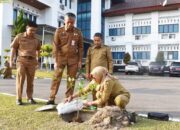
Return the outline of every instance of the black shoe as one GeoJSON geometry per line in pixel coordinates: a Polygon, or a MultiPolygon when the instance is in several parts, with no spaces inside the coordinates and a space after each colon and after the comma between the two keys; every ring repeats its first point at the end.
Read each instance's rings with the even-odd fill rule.
{"type": "Polygon", "coordinates": [[[23,105],[22,101],[23,100],[20,99],[16,100],[16,105],[23,105]]]}
{"type": "Polygon", "coordinates": [[[50,105],[54,105],[55,104],[54,100],[47,100],[49,101],[45,104],[50,105]]]}
{"type": "Polygon", "coordinates": [[[31,104],[36,104],[37,102],[32,98],[33,99],[28,99],[28,102],[31,104]]]}

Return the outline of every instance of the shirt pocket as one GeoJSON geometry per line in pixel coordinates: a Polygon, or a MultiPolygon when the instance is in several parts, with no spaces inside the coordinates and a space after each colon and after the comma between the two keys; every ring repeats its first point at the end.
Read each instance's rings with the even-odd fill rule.
{"type": "Polygon", "coordinates": [[[72,53],[77,54],[78,52],[78,43],[79,39],[78,35],[75,35],[75,37],[74,35],[70,44],[70,47],[72,51],[72,53]]]}
{"type": "Polygon", "coordinates": [[[75,41],[76,44],[78,44],[79,39],[79,35],[74,35],[72,40],[75,41]]]}
{"type": "Polygon", "coordinates": [[[31,51],[36,50],[35,41],[31,40],[29,41],[25,40],[21,40],[23,41],[20,41],[20,49],[27,51],[31,51]]]}
{"type": "Polygon", "coordinates": [[[68,42],[68,35],[61,35],[60,38],[61,45],[67,44],[68,42]]]}
{"type": "Polygon", "coordinates": [[[73,54],[77,54],[78,53],[78,49],[77,45],[71,45],[70,48],[71,53],[73,54]]]}
{"type": "Polygon", "coordinates": [[[103,57],[106,57],[107,53],[106,55],[106,49],[104,49],[100,51],[100,55],[103,57]]]}

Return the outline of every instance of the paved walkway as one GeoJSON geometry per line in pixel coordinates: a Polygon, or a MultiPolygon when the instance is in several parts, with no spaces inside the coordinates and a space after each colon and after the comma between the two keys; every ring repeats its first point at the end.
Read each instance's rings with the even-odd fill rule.
{"type": "MultiPolygon", "coordinates": [[[[131,100],[129,104],[128,105],[127,109],[131,111],[135,111],[138,113],[143,113],[152,112],[150,111],[169,113],[171,117],[173,117],[180,118],[180,77],[169,77],[151,76],[151,77],[144,75],[146,76],[135,76],[129,75],[131,76],[123,75],[118,75],[117,77],[119,78],[121,83],[131,92],[131,100]]],[[[48,99],[50,88],[51,80],[49,79],[36,79],[35,82],[34,87],[35,85],[34,92],[34,97],[45,99],[48,99]]],[[[15,79],[8,80],[0,79],[0,92],[6,93],[15,94],[15,79]]],[[[64,97],[64,93],[65,89],[66,81],[63,80],[59,89],[59,91],[57,95],[56,103],[60,102],[64,97]]],[[[25,96],[25,89],[23,95],[25,96]]],[[[23,88],[26,89],[26,87],[23,88]]]]}

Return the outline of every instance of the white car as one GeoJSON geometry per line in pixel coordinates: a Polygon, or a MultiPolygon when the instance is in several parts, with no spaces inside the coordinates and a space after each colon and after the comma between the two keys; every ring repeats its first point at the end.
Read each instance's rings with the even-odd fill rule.
{"type": "Polygon", "coordinates": [[[143,66],[138,62],[128,62],[128,63],[125,67],[125,73],[127,74],[131,73],[129,74],[135,73],[139,74],[143,74],[144,72],[143,66]]]}

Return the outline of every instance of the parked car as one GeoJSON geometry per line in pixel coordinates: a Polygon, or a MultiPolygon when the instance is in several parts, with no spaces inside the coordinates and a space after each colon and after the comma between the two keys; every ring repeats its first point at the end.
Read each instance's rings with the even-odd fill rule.
{"type": "Polygon", "coordinates": [[[113,72],[123,72],[124,74],[125,69],[125,65],[123,64],[114,64],[113,67],[113,72]]]}
{"type": "Polygon", "coordinates": [[[180,62],[172,62],[169,68],[169,75],[172,76],[176,75],[180,75],[180,62]]]}
{"type": "Polygon", "coordinates": [[[144,69],[142,65],[140,64],[142,63],[136,62],[129,62],[125,67],[125,73],[128,74],[136,73],[139,74],[143,74],[144,73],[144,69]]]}
{"type": "Polygon", "coordinates": [[[165,63],[163,62],[150,62],[149,67],[149,75],[157,74],[162,75],[164,74],[165,67],[165,63]]]}

